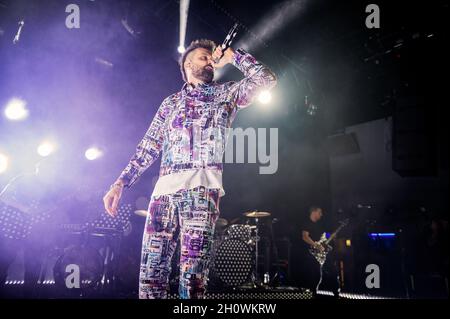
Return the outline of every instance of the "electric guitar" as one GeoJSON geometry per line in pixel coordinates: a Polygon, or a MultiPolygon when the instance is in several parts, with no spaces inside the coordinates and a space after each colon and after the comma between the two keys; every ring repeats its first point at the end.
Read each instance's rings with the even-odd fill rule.
{"type": "Polygon", "coordinates": [[[313,247],[310,248],[309,251],[315,258],[319,263],[321,266],[325,263],[327,255],[333,248],[332,247],[329,243],[335,238],[339,231],[347,225],[349,221],[350,220],[346,219],[343,221],[339,222],[340,226],[334,231],[327,240],[326,235],[327,234],[323,233],[317,244],[324,248],[321,251],[319,248],[313,247]]]}

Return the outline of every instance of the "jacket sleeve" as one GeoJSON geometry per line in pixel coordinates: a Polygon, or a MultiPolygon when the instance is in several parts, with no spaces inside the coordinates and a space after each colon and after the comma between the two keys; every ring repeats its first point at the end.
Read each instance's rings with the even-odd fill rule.
{"type": "Polygon", "coordinates": [[[235,51],[232,64],[236,67],[244,74],[244,79],[234,83],[230,87],[230,92],[234,103],[237,107],[239,109],[249,106],[261,90],[268,90],[274,87],[277,81],[275,74],[267,67],[258,61],[251,55],[242,49],[239,49],[235,51]]]}
{"type": "Polygon", "coordinates": [[[125,182],[125,187],[129,188],[133,185],[146,169],[150,167],[158,158],[162,148],[164,140],[164,126],[171,109],[169,97],[162,102],[147,131],[141,141],[137,146],[135,154],[131,158],[128,164],[119,177],[125,182]]]}

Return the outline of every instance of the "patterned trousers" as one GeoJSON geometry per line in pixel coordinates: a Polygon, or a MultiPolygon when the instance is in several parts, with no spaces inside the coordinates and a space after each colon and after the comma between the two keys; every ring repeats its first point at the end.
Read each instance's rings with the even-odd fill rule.
{"type": "Polygon", "coordinates": [[[209,189],[201,186],[190,190],[181,190],[173,194],[151,197],[143,237],[139,282],[139,299],[155,299],[166,298],[169,285],[169,277],[171,270],[171,260],[174,254],[179,236],[181,240],[180,261],[179,296],[183,299],[196,299],[203,298],[208,278],[208,266],[213,237],[215,223],[219,215],[219,189],[209,189]]]}

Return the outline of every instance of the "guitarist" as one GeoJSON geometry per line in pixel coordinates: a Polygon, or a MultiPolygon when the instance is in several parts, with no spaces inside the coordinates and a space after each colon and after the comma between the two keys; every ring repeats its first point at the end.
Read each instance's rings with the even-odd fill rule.
{"type": "Polygon", "coordinates": [[[324,265],[322,267],[310,252],[310,249],[313,248],[321,252],[324,252],[324,247],[318,243],[322,235],[325,231],[321,221],[323,214],[323,209],[318,206],[310,206],[308,213],[308,217],[301,227],[301,234],[303,242],[302,257],[303,279],[302,281],[304,286],[312,291],[314,296],[316,295],[318,289],[322,282],[322,278],[328,285],[328,282],[335,297],[339,297],[339,286],[338,275],[332,250],[328,255],[324,265]]]}

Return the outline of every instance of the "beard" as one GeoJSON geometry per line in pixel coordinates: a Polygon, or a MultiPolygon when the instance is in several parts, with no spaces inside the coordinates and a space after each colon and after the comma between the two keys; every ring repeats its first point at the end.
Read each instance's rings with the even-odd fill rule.
{"type": "Polygon", "coordinates": [[[206,83],[208,83],[212,81],[214,77],[214,70],[211,66],[211,68],[207,68],[207,66],[201,68],[197,68],[192,71],[192,75],[197,79],[202,81],[206,83]]]}

